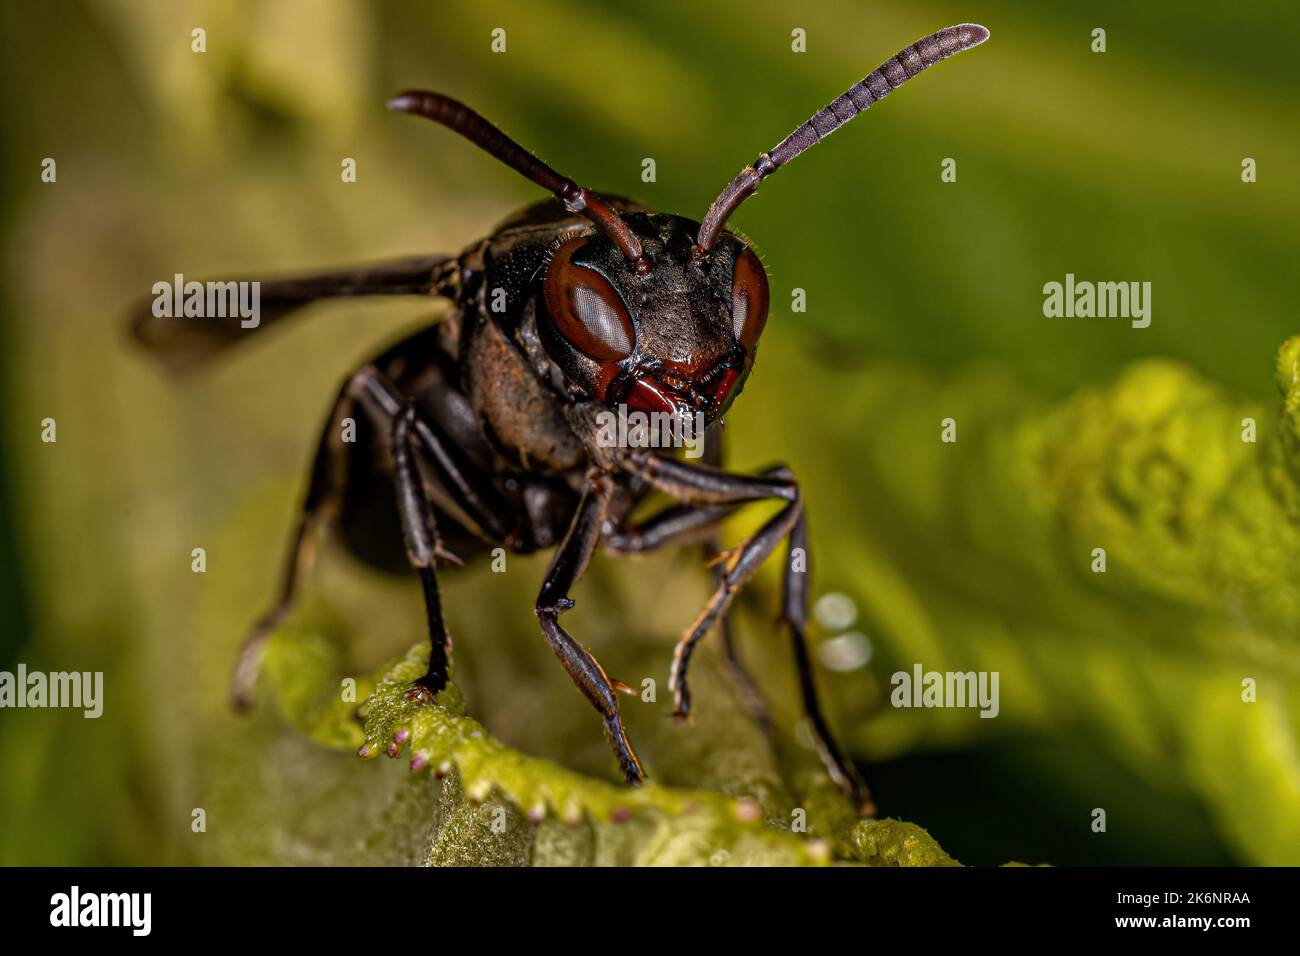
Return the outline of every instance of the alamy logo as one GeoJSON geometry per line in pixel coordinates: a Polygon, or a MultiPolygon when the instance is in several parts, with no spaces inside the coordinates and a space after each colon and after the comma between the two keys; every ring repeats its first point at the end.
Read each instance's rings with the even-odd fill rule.
{"type": "Polygon", "coordinates": [[[696,411],[693,415],[681,413],[629,411],[627,405],[618,405],[616,411],[603,410],[596,415],[597,432],[596,441],[602,448],[683,448],[686,459],[702,457],[705,428],[704,414],[696,411]]]}
{"type": "Polygon", "coordinates": [[[209,281],[205,283],[194,281],[185,282],[183,274],[174,274],[173,282],[159,281],[151,287],[155,297],[152,307],[153,316],[160,318],[173,317],[216,318],[239,317],[241,329],[255,329],[260,323],[260,281],[209,281]]]}
{"type": "Polygon", "coordinates": [[[924,671],[922,665],[917,662],[912,672],[900,671],[892,674],[891,683],[894,687],[890,699],[894,708],[980,708],[980,718],[995,718],[1000,711],[999,692],[1000,672],[952,672],[924,671]]]}
{"type": "Polygon", "coordinates": [[[28,671],[25,664],[19,662],[16,673],[0,670],[0,708],[83,708],[85,718],[99,718],[103,709],[103,672],[52,672],[28,671]]]}
{"type": "Polygon", "coordinates": [[[148,936],[151,931],[151,893],[82,893],[77,885],[73,885],[68,893],[56,893],[51,898],[50,925],[56,927],[130,927],[134,936],[148,936]]]}
{"type": "Polygon", "coordinates": [[[1063,284],[1052,280],[1043,286],[1044,301],[1043,314],[1047,317],[1114,317],[1129,318],[1133,328],[1147,328],[1151,321],[1151,281],[1107,282],[1076,281],[1073,273],[1067,273],[1063,284]]]}

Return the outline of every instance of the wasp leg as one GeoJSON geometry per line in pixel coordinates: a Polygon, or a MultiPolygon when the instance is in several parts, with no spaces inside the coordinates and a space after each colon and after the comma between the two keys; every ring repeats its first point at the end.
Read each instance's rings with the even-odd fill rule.
{"type": "Polygon", "coordinates": [[[241,645],[231,683],[230,697],[232,705],[239,710],[247,709],[251,702],[251,692],[256,679],[261,651],[267,638],[291,610],[297,598],[300,581],[308,574],[314,562],[321,533],[327,529],[336,516],[346,471],[346,452],[341,439],[341,422],[352,412],[353,402],[346,384],[338,395],[320,439],[313,463],[308,490],[302,506],[300,519],[291,539],[278,597],[275,604],[255,622],[241,645]]]}
{"type": "Polygon", "coordinates": [[[811,729],[818,754],[833,780],[852,798],[863,816],[873,816],[875,811],[868,789],[851,762],[846,759],[835,740],[821,708],[806,636],[806,626],[809,595],[810,565],[806,514],[801,512],[790,534],[788,544],[789,556],[784,577],[781,621],[788,627],[799,680],[803,707],[811,729]],[[795,571],[794,557],[797,553],[803,556],[804,572],[795,571]]]}
{"type": "Polygon", "coordinates": [[[689,464],[637,451],[621,460],[622,467],[687,505],[731,510],[743,503],[768,499],[786,500],[787,505],[754,535],[731,553],[727,561],[716,568],[717,586],[705,609],[677,645],[670,674],[670,686],[674,693],[674,716],[682,720],[689,714],[691,698],[687,676],[690,659],[698,642],[727,611],[736,594],[794,525],[801,507],[797,485],[785,469],[774,469],[760,476],[735,475],[712,468],[689,464]]]}
{"type": "Polygon", "coordinates": [[[783,619],[791,630],[804,710],[815,738],[818,752],[832,779],[850,796],[864,813],[871,810],[865,786],[833,740],[821,708],[805,638],[807,579],[805,571],[795,569],[795,548],[801,548],[806,562],[807,538],[802,501],[792,473],[784,468],[773,469],[760,476],[739,475],[639,452],[621,458],[619,466],[686,504],[716,505],[770,499],[786,500],[787,505],[735,550],[722,567],[717,588],[699,617],[678,643],[669,680],[675,695],[675,716],[684,717],[689,713],[690,699],[687,670],[695,646],[730,605],[737,591],[747,582],[784,537],[789,537],[783,619]]]}
{"type": "Polygon", "coordinates": [[[735,596],[793,528],[802,510],[802,502],[794,501],[785,506],[753,535],[732,551],[726,561],[718,566],[717,584],[713,594],[696,620],[676,645],[670,676],[669,684],[674,693],[674,716],[681,721],[690,714],[691,697],[687,676],[690,660],[698,643],[727,611],[735,596]]]}
{"type": "MultiPolygon", "coordinates": [[[[300,519],[291,541],[277,601],[253,626],[241,646],[231,686],[231,700],[236,709],[248,708],[264,642],[292,609],[298,594],[300,583],[312,567],[321,535],[334,521],[346,479],[347,453],[342,440],[341,423],[359,403],[379,429],[392,432],[396,418],[410,402],[387,377],[370,365],[351,375],[341,388],[319,442],[300,519]]],[[[467,526],[476,526],[487,536],[500,540],[508,537],[512,524],[508,509],[486,477],[417,409],[413,423],[407,426],[424,460],[430,463],[444,489],[449,507],[467,518],[467,526]]],[[[422,572],[427,604],[437,599],[436,585],[422,572]]]]}
{"type": "Polygon", "coordinates": [[[799,499],[798,486],[787,469],[777,467],[756,476],[733,473],[667,458],[641,451],[627,453],[617,461],[618,467],[641,478],[679,502],[696,505],[734,505],[754,501],[777,499],[793,502],[799,499]]]}
{"type": "MultiPolygon", "coordinates": [[[[438,556],[450,558],[442,548],[429,490],[419,466],[422,452],[442,479],[442,465],[448,461],[447,448],[436,443],[439,437],[412,401],[375,368],[369,366],[356,373],[351,382],[351,390],[376,426],[389,429],[396,503],[408,562],[418,572],[423,590],[430,646],[429,661],[426,673],[416,681],[416,685],[434,696],[445,687],[449,678],[449,657],[452,642],[444,621],[435,565],[438,556]]],[[[454,496],[454,500],[468,511],[479,503],[454,496]]],[[[456,472],[456,478],[464,483],[464,473],[456,472]]]]}
{"type": "MultiPolygon", "coordinates": [[[[486,539],[494,541],[508,540],[514,534],[513,521],[508,507],[498,494],[491,482],[457,445],[420,408],[414,408],[410,427],[412,438],[447,494],[449,510],[462,513],[486,539]]],[[[351,378],[349,392],[359,400],[379,427],[388,427],[410,402],[389,378],[373,366],[366,366],[351,378]]]]}
{"type": "Polygon", "coordinates": [[[575,605],[568,593],[585,570],[600,536],[611,489],[610,480],[596,471],[588,474],[588,485],[565,537],[555,552],[538,595],[535,609],[544,637],[573,681],[588,698],[604,720],[606,734],[627,781],[634,785],[643,781],[645,774],[621,724],[615,687],[595,657],[567,633],[558,622],[559,615],[575,605]]]}
{"type": "MultiPolygon", "coordinates": [[[[618,530],[602,538],[602,546],[617,554],[641,554],[667,547],[678,546],[702,541],[706,560],[715,561],[720,549],[717,530],[722,521],[741,506],[737,504],[728,506],[703,506],[683,505],[671,506],[647,518],[643,523],[618,530]]],[[[757,684],[738,657],[728,607],[720,613],[717,624],[723,639],[724,663],[737,689],[742,706],[772,744],[776,743],[775,727],[757,684]]],[[[716,562],[713,568],[715,583],[721,584],[726,569],[716,562]]]]}
{"type": "Polygon", "coordinates": [[[712,558],[717,548],[710,550],[708,542],[716,541],[716,527],[728,516],[736,510],[736,505],[711,507],[688,505],[676,505],[650,516],[643,523],[622,527],[602,537],[601,546],[619,554],[644,554],[667,547],[673,547],[698,542],[705,542],[706,557],[712,558]]]}
{"type": "Polygon", "coordinates": [[[447,684],[451,641],[443,617],[434,564],[435,556],[442,551],[438,539],[435,517],[416,463],[416,445],[413,432],[417,419],[416,407],[408,403],[394,420],[392,428],[392,447],[397,503],[408,560],[420,575],[425,601],[430,643],[430,656],[427,673],[416,682],[435,695],[447,684]]]}
{"type": "MultiPolygon", "coordinates": [[[[757,683],[740,657],[729,609],[722,614],[718,627],[722,639],[724,663],[735,687],[742,705],[751,718],[764,734],[772,748],[776,748],[778,739],[775,725],[757,683]]],[[[719,426],[705,431],[703,464],[721,470],[724,466],[724,450],[723,433],[719,426]]],[[[706,560],[711,561],[721,552],[720,528],[715,527],[714,532],[704,543],[706,560]]],[[[715,586],[720,583],[724,572],[720,564],[713,564],[715,586]]]]}

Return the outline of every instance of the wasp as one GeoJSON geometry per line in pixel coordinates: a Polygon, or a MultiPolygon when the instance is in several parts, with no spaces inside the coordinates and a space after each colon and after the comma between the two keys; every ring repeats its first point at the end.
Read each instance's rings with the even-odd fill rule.
{"type": "Polygon", "coordinates": [[[429,702],[448,682],[450,646],[436,567],[461,563],[499,547],[521,554],[554,549],[534,605],[542,636],[599,714],[622,773],[631,785],[647,776],[621,722],[617,693],[626,690],[560,622],[597,547],[619,556],[700,542],[715,549],[720,525],[738,509],[755,502],[779,503],[779,511],[750,536],[715,560],[713,594],[675,646],[669,680],[677,720],[691,714],[689,665],[697,644],[716,627],[746,700],[755,700],[751,680],[737,659],[726,619],[734,598],[784,540],[786,557],[780,622],[791,638],[803,709],[829,776],[867,813],[868,790],[834,738],[822,711],[805,637],[808,597],[806,510],[795,474],[785,466],[745,475],[722,468],[720,421],[750,377],[770,303],[765,267],[748,243],[725,226],[737,207],[777,170],[925,69],[988,38],[985,27],[966,23],[938,31],[901,50],[737,174],[698,222],[593,191],[561,175],[463,103],[434,92],[405,92],[389,101],[389,109],[429,119],[468,140],[553,195],[505,220],[492,234],[454,256],[437,255],[259,283],[261,316],[252,326],[236,317],[188,318],[142,312],[134,325],[137,338],[177,370],[197,366],[253,333],[323,299],[381,295],[438,297],[453,304],[449,315],[380,353],[341,383],[320,437],[276,600],[252,627],[236,665],[232,696],[246,706],[262,645],[292,608],[324,533],[334,533],[351,553],[375,567],[419,575],[430,642],[429,666],[410,693],[429,702]],[[601,417],[616,409],[704,422],[702,461],[685,461],[674,449],[601,442],[601,417]],[[634,521],[633,511],[654,491],[673,501],[665,509],[634,521]],[[356,426],[351,442],[342,439],[345,421],[356,426]]]}

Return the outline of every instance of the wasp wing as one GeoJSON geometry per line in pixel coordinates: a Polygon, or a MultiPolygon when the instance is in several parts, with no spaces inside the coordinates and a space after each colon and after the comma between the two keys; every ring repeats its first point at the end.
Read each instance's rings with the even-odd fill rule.
{"type": "Polygon", "coordinates": [[[152,298],[139,304],[132,312],[132,331],[138,342],[157,355],[171,371],[184,372],[201,365],[255,333],[322,299],[379,295],[424,296],[446,294],[457,269],[457,260],[448,256],[424,256],[293,277],[245,282],[226,280],[184,284],[179,291],[169,284],[159,283],[152,298]],[[184,300],[201,295],[202,307],[195,303],[193,311],[204,313],[185,315],[184,300]]]}

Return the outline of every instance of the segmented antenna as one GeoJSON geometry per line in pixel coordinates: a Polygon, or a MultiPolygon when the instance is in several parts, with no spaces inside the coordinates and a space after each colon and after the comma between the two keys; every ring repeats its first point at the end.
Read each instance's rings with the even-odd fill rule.
{"type": "Polygon", "coordinates": [[[988,38],[990,32],[979,24],[961,24],[946,28],[924,38],[900,51],[793,132],[769,152],[761,154],[752,166],[745,167],[715,200],[703,219],[697,238],[697,253],[703,255],[712,248],[725,223],[739,205],[756,191],[761,181],[881,99],[927,68],[953,55],[978,45],[988,38]]]}
{"type": "Polygon", "coordinates": [[[517,143],[484,117],[455,99],[437,93],[422,91],[408,91],[395,96],[386,104],[389,109],[421,116],[453,130],[563,201],[568,209],[592,221],[620,250],[642,275],[651,267],[644,255],[640,240],[620,217],[593,193],[563,176],[517,143]]]}

